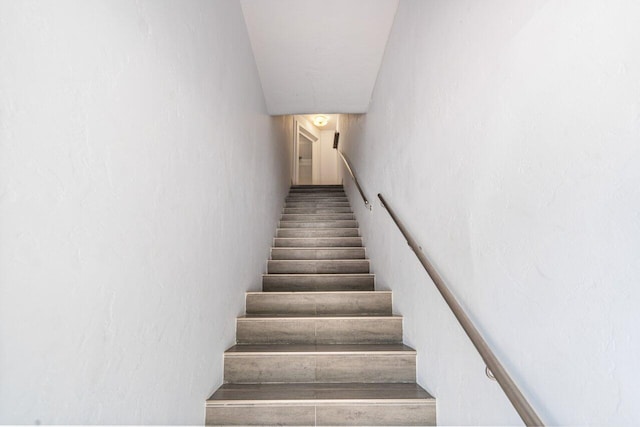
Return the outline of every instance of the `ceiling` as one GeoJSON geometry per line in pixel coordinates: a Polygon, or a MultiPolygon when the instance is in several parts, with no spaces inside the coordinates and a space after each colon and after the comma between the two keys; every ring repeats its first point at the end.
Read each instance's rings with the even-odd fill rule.
{"type": "Polygon", "coordinates": [[[242,7],[269,113],[273,115],[316,113],[366,113],[368,108],[385,47],[398,4],[397,0],[241,0],[242,7]]]}

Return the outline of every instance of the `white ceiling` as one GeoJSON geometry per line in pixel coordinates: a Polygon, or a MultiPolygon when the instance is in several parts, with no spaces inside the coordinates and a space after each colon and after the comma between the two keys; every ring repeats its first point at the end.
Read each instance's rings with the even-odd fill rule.
{"type": "Polygon", "coordinates": [[[273,115],[315,113],[363,113],[367,111],[387,40],[399,0],[241,0],[242,6],[269,113],[273,115]]]}

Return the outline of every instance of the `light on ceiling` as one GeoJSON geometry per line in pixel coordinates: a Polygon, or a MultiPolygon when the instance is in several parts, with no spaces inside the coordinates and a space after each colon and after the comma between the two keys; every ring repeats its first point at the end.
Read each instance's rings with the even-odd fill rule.
{"type": "Polygon", "coordinates": [[[317,115],[313,120],[314,125],[321,127],[326,126],[329,120],[329,119],[327,116],[323,115],[317,115]]]}

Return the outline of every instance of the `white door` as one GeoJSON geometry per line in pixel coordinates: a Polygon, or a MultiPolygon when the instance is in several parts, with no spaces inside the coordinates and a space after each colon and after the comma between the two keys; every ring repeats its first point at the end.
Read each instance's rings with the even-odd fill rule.
{"type": "Polygon", "coordinates": [[[298,185],[309,185],[313,184],[313,141],[301,133],[298,136],[298,177],[297,181],[298,185]]]}
{"type": "Polygon", "coordinates": [[[299,185],[311,185],[320,183],[318,175],[320,169],[319,166],[320,157],[318,152],[319,148],[319,138],[311,131],[305,128],[304,124],[296,120],[294,126],[293,157],[293,173],[292,179],[294,184],[299,185]]]}

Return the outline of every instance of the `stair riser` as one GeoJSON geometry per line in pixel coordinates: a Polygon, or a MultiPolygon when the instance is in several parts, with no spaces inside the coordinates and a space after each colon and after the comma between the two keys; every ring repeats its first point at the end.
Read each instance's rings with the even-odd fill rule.
{"type": "Polygon", "coordinates": [[[424,404],[411,405],[407,404],[388,405],[348,405],[317,407],[316,412],[316,425],[321,426],[332,426],[341,425],[346,426],[350,425],[355,426],[436,426],[436,409],[435,404],[428,405],[424,404]]]}
{"type": "Polygon", "coordinates": [[[315,192],[329,193],[333,192],[344,193],[344,188],[338,187],[333,188],[331,187],[324,187],[320,188],[294,188],[290,189],[289,194],[296,193],[317,193],[315,192]]]}
{"type": "Polygon", "coordinates": [[[306,249],[276,248],[272,248],[271,253],[271,258],[274,260],[330,260],[353,259],[365,259],[365,249],[361,247],[362,248],[346,248],[324,249],[306,249]]]}
{"type": "Polygon", "coordinates": [[[288,194],[289,196],[294,195],[303,195],[301,196],[308,195],[315,195],[319,194],[324,195],[337,195],[346,196],[346,192],[342,189],[327,189],[329,190],[323,189],[319,189],[321,190],[313,191],[290,191],[288,194]]]}
{"type": "Polygon", "coordinates": [[[292,191],[288,193],[287,197],[302,197],[311,196],[332,197],[347,197],[345,191],[292,191]]]}
{"type": "Polygon", "coordinates": [[[367,260],[273,260],[269,260],[267,264],[267,272],[270,274],[339,274],[362,273],[369,273],[369,261],[367,260]]]}
{"type": "Polygon", "coordinates": [[[335,185],[295,185],[290,188],[290,191],[344,191],[344,186],[337,184],[335,185]]]}
{"type": "Polygon", "coordinates": [[[331,315],[369,315],[390,316],[392,312],[392,297],[390,292],[312,292],[310,293],[281,293],[277,294],[267,293],[255,293],[247,294],[246,301],[246,312],[250,315],[331,315]]]}
{"type": "Polygon", "coordinates": [[[353,213],[350,207],[302,207],[297,208],[285,208],[283,214],[328,214],[349,213],[353,213]]]}
{"type": "Polygon", "coordinates": [[[341,184],[298,184],[290,186],[290,189],[307,189],[326,188],[336,188],[340,189],[345,187],[341,184]]]}
{"type": "Polygon", "coordinates": [[[274,247],[293,247],[297,248],[304,247],[321,247],[325,248],[330,247],[348,247],[352,248],[357,247],[362,247],[362,239],[359,237],[348,237],[346,238],[289,238],[291,239],[283,238],[275,238],[273,242],[274,247]]]}
{"type": "Polygon", "coordinates": [[[326,354],[292,355],[288,354],[270,355],[251,355],[235,356],[225,355],[224,370],[224,378],[226,383],[245,384],[292,383],[400,383],[415,382],[416,354],[385,354],[381,355],[366,353],[364,354],[326,354]]]}
{"type": "Polygon", "coordinates": [[[290,207],[289,204],[292,203],[305,203],[309,204],[313,203],[317,204],[324,203],[349,203],[348,199],[345,197],[331,197],[323,196],[319,197],[317,196],[301,197],[297,196],[293,197],[289,196],[285,199],[285,207],[290,207]]]}
{"type": "Polygon", "coordinates": [[[296,193],[309,193],[322,192],[326,193],[327,192],[331,193],[329,192],[345,193],[344,188],[340,187],[323,187],[321,188],[294,188],[290,189],[289,194],[296,193]]]}
{"type": "Polygon", "coordinates": [[[238,318],[237,324],[236,340],[238,344],[390,344],[402,342],[402,318],[398,317],[362,318],[352,317],[344,318],[238,318]]]}
{"type": "Polygon", "coordinates": [[[349,425],[354,426],[436,426],[435,404],[397,404],[348,405],[344,404],[334,405],[314,405],[302,404],[298,405],[262,406],[249,405],[245,406],[223,406],[207,408],[206,417],[206,425],[246,425],[321,426],[349,425]]]}
{"type": "Polygon", "coordinates": [[[348,275],[344,276],[322,275],[300,276],[291,275],[275,276],[264,275],[262,281],[263,292],[295,292],[306,291],[310,292],[317,291],[373,291],[375,284],[373,275],[368,275],[354,276],[348,275]]]}
{"type": "Polygon", "coordinates": [[[354,214],[350,213],[338,213],[334,214],[281,214],[281,221],[298,221],[307,222],[322,221],[345,220],[355,220],[354,214]]]}
{"type": "Polygon", "coordinates": [[[276,233],[276,237],[289,238],[306,238],[329,237],[359,237],[359,230],[355,228],[321,229],[288,228],[286,229],[278,229],[276,233]]]}
{"type": "Polygon", "coordinates": [[[310,196],[288,196],[284,199],[286,203],[295,202],[310,202],[323,203],[330,202],[328,203],[343,202],[349,202],[347,197],[336,196],[332,197],[328,196],[308,195],[310,196]]]}
{"type": "Polygon", "coordinates": [[[206,410],[206,416],[205,425],[210,426],[229,426],[233,425],[248,426],[268,426],[272,425],[285,426],[312,426],[316,425],[315,411],[315,406],[293,406],[289,405],[281,406],[257,406],[253,405],[239,406],[224,406],[208,407],[206,410]]]}
{"type": "Polygon", "coordinates": [[[302,207],[306,208],[311,207],[320,207],[324,208],[331,207],[351,207],[349,201],[345,198],[300,198],[292,199],[286,198],[284,208],[298,207],[302,207]]]}
{"type": "Polygon", "coordinates": [[[357,228],[358,226],[357,221],[353,220],[333,220],[331,221],[318,221],[308,222],[286,221],[279,221],[279,228],[357,228]]]}
{"type": "Polygon", "coordinates": [[[305,201],[298,201],[294,202],[289,202],[285,204],[285,209],[292,208],[328,208],[326,209],[337,207],[343,208],[347,208],[351,211],[349,202],[327,202],[305,201]]]}
{"type": "Polygon", "coordinates": [[[306,192],[319,191],[344,191],[344,187],[340,185],[316,185],[314,186],[293,186],[290,188],[290,192],[303,192],[308,191],[306,192]]]}

